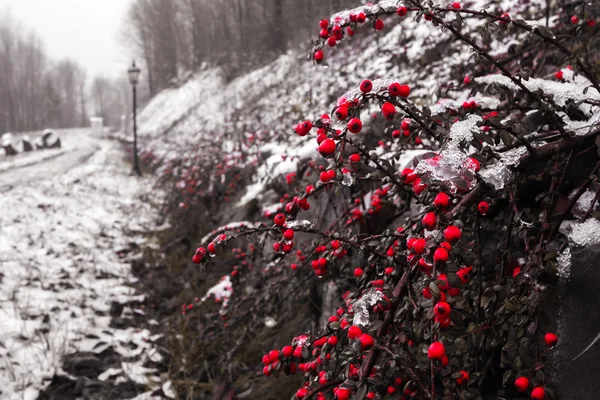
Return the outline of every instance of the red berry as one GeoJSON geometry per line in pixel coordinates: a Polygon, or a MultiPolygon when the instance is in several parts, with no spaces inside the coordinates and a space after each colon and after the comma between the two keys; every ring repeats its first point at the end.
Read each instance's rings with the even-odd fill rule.
{"type": "Polygon", "coordinates": [[[399,93],[400,97],[408,97],[410,93],[410,87],[407,85],[400,85],[400,91],[399,93]]]}
{"type": "Polygon", "coordinates": [[[324,19],[319,22],[319,23],[320,28],[323,29],[327,29],[329,25],[329,21],[325,19],[324,19]]]}
{"type": "Polygon", "coordinates": [[[349,109],[347,105],[343,105],[339,107],[338,107],[335,112],[337,119],[341,121],[341,120],[345,120],[348,116],[349,112],[349,109]]]}
{"type": "Polygon", "coordinates": [[[594,19],[590,18],[587,21],[587,25],[590,27],[594,27],[596,25],[596,21],[594,19]]]}
{"type": "Polygon", "coordinates": [[[285,215],[281,213],[279,214],[277,214],[274,218],[274,224],[278,226],[283,226],[286,220],[285,215]]]}
{"type": "Polygon", "coordinates": [[[461,7],[460,3],[456,2],[452,3],[452,8],[456,9],[458,9],[456,10],[461,9],[461,7]]]}
{"type": "Polygon", "coordinates": [[[355,134],[360,132],[362,129],[362,123],[360,119],[358,118],[352,118],[348,123],[347,127],[350,132],[355,133],[355,134]]]}
{"type": "Polygon", "coordinates": [[[480,164],[478,160],[474,158],[471,157],[466,159],[463,165],[467,168],[473,170],[474,172],[478,172],[480,169],[480,164]]]}
{"type": "Polygon", "coordinates": [[[451,306],[447,302],[441,301],[435,305],[434,310],[435,315],[439,316],[443,316],[444,318],[448,317],[451,311],[451,306]]]}
{"type": "Polygon", "coordinates": [[[372,82],[370,80],[366,79],[361,82],[360,87],[361,92],[365,93],[369,93],[372,90],[373,86],[372,82]]]}
{"type": "Polygon", "coordinates": [[[267,354],[262,357],[262,363],[266,366],[267,366],[271,363],[270,358],[268,354],[267,354]]]}
{"type": "Polygon", "coordinates": [[[442,342],[434,342],[429,346],[428,351],[428,358],[432,360],[439,360],[443,358],[445,354],[445,348],[442,342]]]}
{"type": "Polygon", "coordinates": [[[385,29],[384,28],[384,24],[383,20],[377,19],[373,22],[373,28],[378,31],[385,29]]]}
{"type": "Polygon", "coordinates": [[[393,104],[389,102],[385,102],[382,106],[381,108],[381,112],[384,118],[388,120],[392,120],[396,114],[396,110],[394,105],[393,104]]]}
{"type": "Polygon", "coordinates": [[[269,353],[269,358],[271,362],[272,363],[273,363],[279,360],[279,356],[280,354],[279,350],[271,350],[269,353]]]}
{"type": "Polygon", "coordinates": [[[452,242],[460,239],[461,237],[461,232],[459,228],[455,226],[452,225],[447,227],[444,231],[444,236],[447,241],[452,242]]]}
{"type": "Polygon", "coordinates": [[[545,392],[544,388],[540,386],[533,389],[531,393],[531,399],[536,400],[543,400],[545,397],[545,392]]]}
{"type": "Polygon", "coordinates": [[[505,25],[509,23],[511,19],[510,14],[506,13],[505,13],[501,15],[502,21],[501,19],[500,24],[505,25]]]}
{"type": "Polygon", "coordinates": [[[407,13],[407,8],[404,6],[399,6],[397,10],[397,15],[401,17],[405,16],[407,13]]]}
{"type": "Polygon", "coordinates": [[[321,29],[319,33],[319,36],[324,39],[325,38],[329,37],[329,33],[327,29],[321,29]]]}
{"type": "Polygon", "coordinates": [[[291,241],[294,237],[294,231],[291,229],[287,229],[283,234],[284,238],[289,241],[290,239],[291,241]]]}
{"type": "Polygon", "coordinates": [[[374,392],[369,392],[368,394],[367,392],[366,398],[370,400],[375,399],[376,395],[376,393],[374,392]]]}
{"type": "Polygon", "coordinates": [[[350,155],[349,159],[350,161],[355,163],[360,162],[361,158],[359,154],[357,153],[353,153],[355,154],[350,155]]]}
{"type": "Polygon", "coordinates": [[[304,136],[308,134],[312,128],[313,127],[312,122],[307,120],[298,124],[295,128],[296,133],[300,136],[304,136]]]}
{"type": "Polygon", "coordinates": [[[414,182],[418,177],[418,175],[414,173],[414,170],[409,168],[405,168],[401,173],[401,175],[403,179],[403,183],[405,184],[409,184],[414,182]]]}
{"type": "Polygon", "coordinates": [[[296,399],[301,400],[305,398],[308,393],[308,390],[304,388],[299,388],[295,395],[296,397],[296,399]]]}
{"type": "Polygon", "coordinates": [[[333,47],[336,45],[337,41],[335,37],[332,36],[328,38],[327,42],[328,46],[333,47]]]}
{"type": "Polygon", "coordinates": [[[529,386],[529,379],[525,377],[520,377],[516,379],[514,384],[516,388],[519,392],[526,392],[529,386]]]}
{"type": "Polygon", "coordinates": [[[579,22],[579,18],[575,15],[574,14],[571,18],[571,23],[573,24],[577,24],[579,22]]]}
{"type": "Polygon", "coordinates": [[[446,329],[450,327],[451,323],[451,321],[449,317],[442,316],[436,315],[434,319],[434,322],[439,323],[439,326],[444,329],[446,329]]]}
{"type": "Polygon", "coordinates": [[[394,82],[388,86],[388,91],[391,97],[392,96],[393,97],[400,96],[401,88],[402,85],[396,82],[394,82]]]}
{"type": "Polygon", "coordinates": [[[392,386],[388,386],[387,389],[387,393],[391,395],[392,394],[396,392],[396,389],[392,386]]]}
{"type": "Polygon", "coordinates": [[[293,347],[291,346],[285,346],[282,350],[281,352],[284,357],[290,357],[293,353],[293,347]]]}
{"type": "Polygon", "coordinates": [[[354,325],[350,327],[348,331],[348,337],[349,339],[353,339],[358,338],[361,334],[362,336],[362,331],[360,327],[354,325]]]}
{"type": "Polygon", "coordinates": [[[423,226],[428,230],[432,230],[435,228],[437,220],[436,214],[433,212],[429,212],[423,217],[422,222],[423,226]]]}
{"type": "Polygon", "coordinates": [[[214,242],[212,242],[207,245],[207,250],[210,252],[208,253],[215,254],[216,252],[216,248],[214,242]]]}
{"type": "Polygon", "coordinates": [[[555,73],[555,75],[556,79],[561,80],[563,80],[563,72],[564,71],[560,70],[555,73]]]}
{"type": "Polygon", "coordinates": [[[413,243],[412,248],[413,252],[419,255],[423,254],[427,243],[425,239],[419,238],[421,239],[416,239],[413,243]]]}
{"type": "Polygon", "coordinates": [[[441,360],[441,365],[445,367],[449,364],[449,359],[447,355],[444,355],[441,360]]]}
{"type": "Polygon", "coordinates": [[[417,177],[413,182],[413,190],[414,192],[417,196],[421,194],[427,187],[427,185],[421,182],[421,178],[419,177],[417,177]]]}
{"type": "Polygon", "coordinates": [[[544,337],[544,339],[546,346],[550,348],[554,346],[557,342],[558,341],[558,337],[553,333],[546,333],[544,337]]]}
{"type": "Polygon", "coordinates": [[[362,334],[361,336],[360,334],[359,340],[361,344],[361,347],[363,350],[368,349],[372,347],[374,343],[373,337],[371,335],[367,334],[362,334]]]}
{"type": "Polygon", "coordinates": [[[433,18],[433,14],[429,12],[426,12],[424,15],[424,19],[427,21],[431,21],[433,18]]]}
{"type": "Polygon", "coordinates": [[[449,205],[450,197],[446,194],[442,192],[441,192],[436,195],[436,196],[434,200],[434,205],[439,208],[445,208],[449,205]]]}
{"type": "Polygon", "coordinates": [[[263,373],[265,376],[269,376],[271,375],[271,371],[269,367],[270,366],[265,366],[263,369],[263,373]]]}
{"type": "Polygon", "coordinates": [[[462,376],[456,379],[457,383],[460,385],[467,383],[470,377],[468,373],[465,371],[462,370],[458,372],[461,373],[462,376]]]}
{"type": "Polygon", "coordinates": [[[359,268],[355,268],[354,272],[353,272],[355,277],[359,277],[364,273],[363,269],[359,268]]]}
{"type": "Polygon", "coordinates": [[[364,23],[366,20],[366,15],[365,13],[361,11],[361,12],[357,14],[356,18],[356,22],[360,23],[364,23]]]}
{"type": "Polygon", "coordinates": [[[443,263],[447,262],[448,258],[448,251],[444,248],[440,247],[435,250],[434,255],[434,261],[437,262],[443,263]]]}
{"type": "Polygon", "coordinates": [[[326,139],[318,146],[318,150],[321,155],[325,156],[329,156],[333,154],[335,152],[336,148],[336,143],[331,139],[326,139]]]}
{"type": "Polygon", "coordinates": [[[196,264],[200,264],[202,260],[203,257],[202,254],[198,253],[196,253],[192,258],[193,263],[196,264]]]}
{"type": "Polygon", "coordinates": [[[351,396],[351,392],[349,389],[343,388],[338,388],[335,394],[337,400],[349,400],[351,396]]]}
{"type": "Polygon", "coordinates": [[[337,336],[332,336],[328,338],[327,343],[331,345],[332,346],[336,346],[338,340],[337,336]]]}
{"type": "Polygon", "coordinates": [[[316,61],[314,62],[320,63],[324,58],[324,53],[320,50],[316,50],[313,56],[313,59],[316,61]]]}
{"type": "Polygon", "coordinates": [[[489,204],[485,201],[483,201],[479,203],[477,207],[478,210],[481,215],[485,215],[489,210],[489,204]]]}

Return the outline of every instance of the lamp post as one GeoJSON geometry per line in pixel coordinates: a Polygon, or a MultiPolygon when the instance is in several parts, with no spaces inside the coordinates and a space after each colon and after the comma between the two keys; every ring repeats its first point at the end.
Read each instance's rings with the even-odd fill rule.
{"type": "Polygon", "coordinates": [[[135,173],[139,176],[141,176],[141,172],[138,161],[137,146],[137,120],[136,122],[137,114],[137,95],[136,88],[141,70],[136,65],[134,60],[132,64],[128,70],[129,80],[132,86],[133,110],[133,135],[134,133],[133,150],[134,164],[133,168],[135,173]]]}

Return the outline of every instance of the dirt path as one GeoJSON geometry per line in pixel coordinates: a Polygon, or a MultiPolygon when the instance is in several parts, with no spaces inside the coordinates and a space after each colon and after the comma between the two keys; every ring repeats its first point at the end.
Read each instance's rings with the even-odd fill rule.
{"type": "Polygon", "coordinates": [[[147,190],[150,182],[130,175],[131,167],[123,161],[124,153],[120,144],[83,133],[63,138],[66,152],[50,159],[0,173],[0,399],[37,399],[42,391],[66,373],[80,377],[73,392],[91,398],[103,398],[106,394],[98,394],[98,385],[114,387],[115,391],[109,398],[122,399],[135,397],[150,386],[159,384],[152,369],[146,367],[161,358],[154,349],[149,330],[135,328],[134,320],[143,316],[143,310],[137,307],[145,297],[136,294],[131,287],[130,265],[117,254],[119,250],[135,248],[143,239],[126,233],[143,231],[151,225],[152,210],[139,201],[139,195],[147,190]]]}

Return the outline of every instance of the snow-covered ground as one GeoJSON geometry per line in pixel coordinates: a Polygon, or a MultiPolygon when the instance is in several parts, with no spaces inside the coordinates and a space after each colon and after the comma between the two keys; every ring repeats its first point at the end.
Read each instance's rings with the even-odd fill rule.
{"type": "MultiPolygon", "coordinates": [[[[148,330],[116,329],[109,326],[111,319],[109,313],[111,302],[123,303],[144,299],[131,289],[130,264],[119,259],[117,250],[129,247],[129,243],[142,240],[130,232],[140,232],[151,225],[151,209],[137,198],[147,190],[149,182],[131,175],[131,167],[125,163],[123,148],[116,142],[92,137],[86,130],[63,137],[64,152],[44,161],[26,167],[0,170],[0,399],[35,399],[56,371],[60,373],[64,355],[77,351],[101,352],[112,346],[115,352],[130,359],[119,368],[109,371],[98,379],[111,379],[117,382],[129,379],[144,384],[150,383],[142,364],[147,359],[157,359],[161,356],[153,349],[151,336],[148,330]]],[[[135,311],[126,306],[122,317],[132,315],[135,311]]]]}

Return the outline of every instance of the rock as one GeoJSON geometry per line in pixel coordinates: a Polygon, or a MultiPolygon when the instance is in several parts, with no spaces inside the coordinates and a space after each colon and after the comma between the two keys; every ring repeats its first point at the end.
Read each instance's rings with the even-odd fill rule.
{"type": "Polygon", "coordinates": [[[23,150],[23,152],[30,152],[34,150],[34,148],[28,136],[24,136],[22,140],[23,150]]]}
{"type": "Polygon", "coordinates": [[[559,289],[560,307],[557,333],[559,340],[553,355],[557,394],[556,398],[563,399],[590,399],[596,397],[592,394],[600,393],[600,365],[597,361],[600,357],[600,341],[593,346],[578,358],[574,360],[600,333],[600,290],[600,243],[578,249],[571,249],[571,272],[567,282],[559,289]]]}

